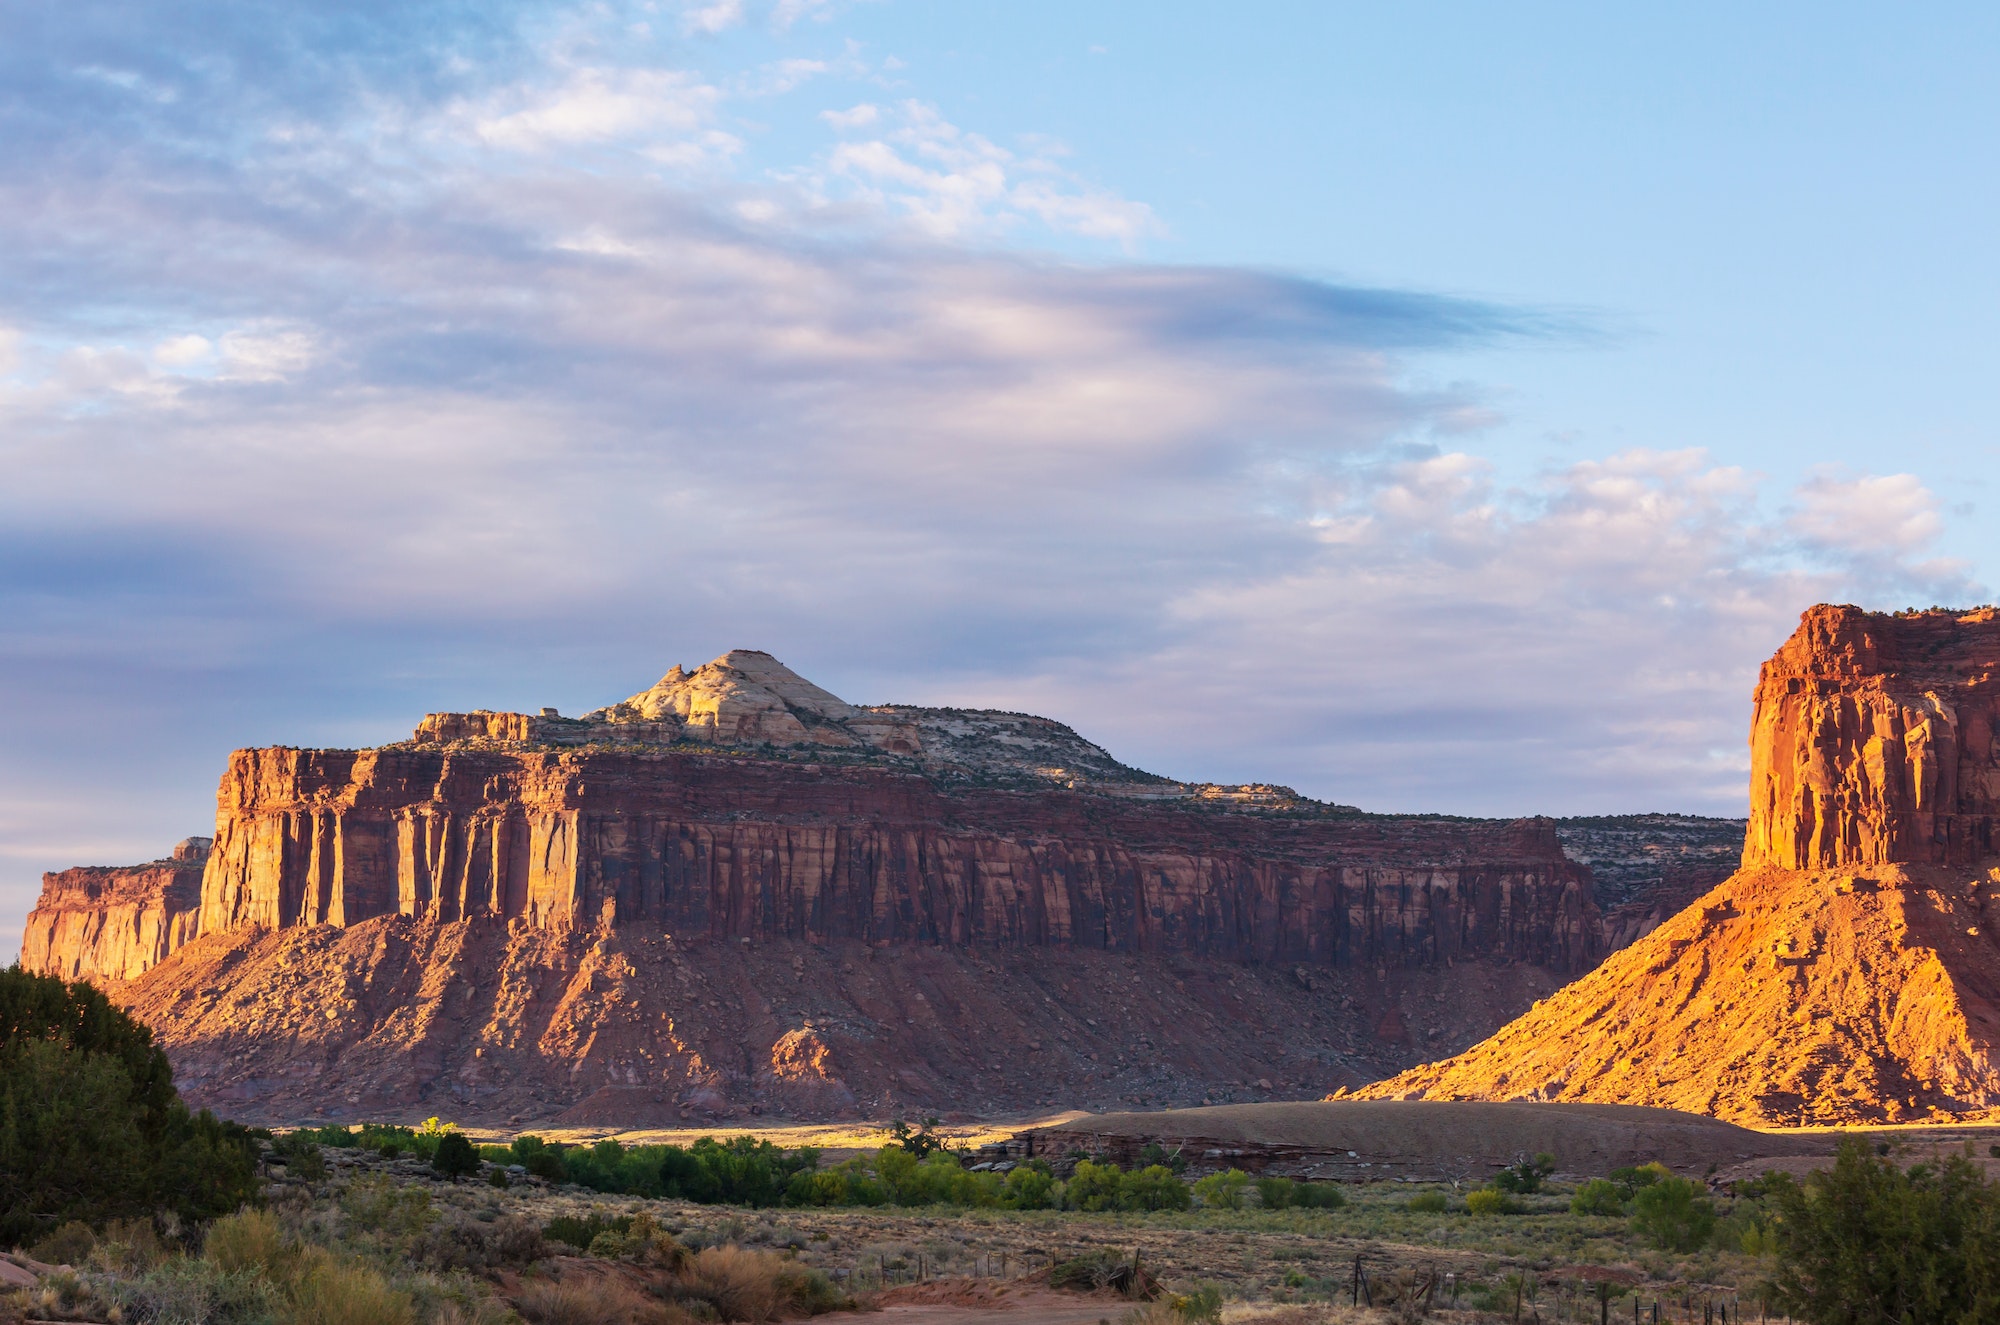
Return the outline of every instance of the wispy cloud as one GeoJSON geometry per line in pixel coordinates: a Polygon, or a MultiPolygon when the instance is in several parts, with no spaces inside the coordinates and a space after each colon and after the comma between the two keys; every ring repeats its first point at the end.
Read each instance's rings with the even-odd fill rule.
{"type": "Polygon", "coordinates": [[[977,238],[1004,231],[1026,216],[1038,219],[1052,230],[1116,241],[1129,248],[1163,229],[1150,207],[1085,182],[1059,164],[1062,153],[1055,144],[1040,143],[1037,150],[1016,153],[949,122],[930,104],[907,99],[887,114],[873,102],[821,114],[825,122],[848,136],[830,152],[822,169],[800,175],[824,195],[849,194],[902,212],[931,236],[944,239],[977,238]]]}
{"type": "MultiPolygon", "coordinates": [[[[1609,455],[1510,485],[1476,453],[1494,406],[1475,389],[1414,389],[1405,367],[1427,351],[1572,334],[1540,311],[1234,269],[1054,260],[997,237],[1074,232],[1137,245],[1159,224],[1142,204],[1097,187],[1050,143],[1000,144],[914,101],[823,99],[837,142],[791,184],[742,173],[730,99],[762,74],[650,64],[546,10],[219,10],[214,25],[137,8],[52,26],[0,15],[0,129],[13,165],[0,182],[0,685],[13,738],[0,752],[0,790],[45,808],[0,823],[0,862],[39,843],[129,842],[136,857],[200,827],[229,744],[387,739],[428,707],[594,703],[732,645],[767,647],[851,698],[1003,703],[1069,717],[1124,755],[1188,776],[1274,777],[1366,805],[1472,810],[1726,808],[1741,786],[1740,731],[1751,669],[1813,597],[1971,594],[1961,568],[1935,560],[1936,500],[1908,475],[1815,474],[1790,491],[1694,452],[1609,455]]],[[[738,15],[769,27],[819,14],[783,6],[738,15]]]]}

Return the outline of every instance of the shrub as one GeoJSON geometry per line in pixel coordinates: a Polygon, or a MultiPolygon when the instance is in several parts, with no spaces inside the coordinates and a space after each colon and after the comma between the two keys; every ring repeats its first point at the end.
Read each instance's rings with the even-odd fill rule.
{"type": "Polygon", "coordinates": [[[1249,1177],[1240,1170],[1230,1169],[1225,1172],[1207,1175],[1195,1182],[1193,1193],[1208,1208],[1235,1210],[1242,1208],[1244,1190],[1249,1186],[1249,1177]]]}
{"type": "Polygon", "coordinates": [[[1479,1188],[1467,1193],[1466,1200],[1467,1211],[1474,1216],[1483,1216],[1513,1213],[1518,1210],[1518,1206],[1505,1191],[1494,1188],[1479,1188]]]}
{"type": "Polygon", "coordinates": [[[187,1110],[175,1093],[166,1056],[152,1044],[150,1032],[87,984],[27,973],[15,967],[0,972],[0,1246],[35,1242],[70,1220],[100,1225],[108,1219],[148,1217],[162,1207],[187,1220],[207,1219],[234,1209],[257,1195],[255,1144],[250,1131],[187,1110]]]}
{"type": "Polygon", "coordinates": [[[67,1222],[33,1245],[29,1252],[38,1260],[55,1265],[83,1265],[98,1243],[95,1233],[87,1224],[73,1220],[67,1222]]]}
{"type": "Polygon", "coordinates": [[[1621,1192],[1617,1183],[1607,1179],[1593,1178],[1581,1184],[1572,1196],[1570,1209],[1573,1214],[1607,1216],[1623,1213],[1626,1198],[1621,1192]]]}
{"type": "Polygon", "coordinates": [[[1006,1176],[1000,1203],[1012,1209],[1045,1209],[1052,1205],[1055,1181],[1046,1166],[1033,1162],[1013,1168],[1006,1176]]]}
{"type": "Polygon", "coordinates": [[[780,1282],[780,1259],[768,1253],[758,1253],[731,1246],[704,1249],[694,1255],[683,1273],[678,1290],[687,1299],[707,1305],[723,1321],[764,1322],[774,1319],[788,1298],[780,1282]]]}
{"type": "Polygon", "coordinates": [[[273,1156],[284,1164],[288,1176],[310,1182],[323,1181],[327,1175],[327,1167],[321,1153],[315,1130],[302,1130],[288,1133],[276,1139],[273,1146],[273,1156]]]}
{"type": "Polygon", "coordinates": [[[1540,1190],[1543,1180],[1555,1172],[1556,1162],[1554,1155],[1541,1153],[1530,1160],[1523,1160],[1515,1165],[1502,1170],[1493,1180],[1493,1186],[1504,1193],[1532,1194],[1540,1190]]]}
{"type": "Polygon", "coordinates": [[[937,1135],[934,1130],[941,1120],[935,1117],[926,1117],[918,1128],[913,1130],[905,1120],[898,1119],[887,1131],[891,1139],[890,1144],[898,1147],[920,1160],[926,1158],[934,1152],[948,1148],[945,1140],[937,1135]]]}
{"type": "Polygon", "coordinates": [[[1904,1172],[1894,1161],[1871,1156],[1863,1142],[1848,1140],[1841,1143],[1832,1169],[1810,1174],[1802,1186],[1785,1174],[1768,1175],[1763,1184],[1769,1195],[1778,1263],[1773,1282],[1776,1305],[1807,1322],[1973,1321],[1991,1319],[2000,1296],[2000,1185],[1987,1182],[1972,1161],[1956,1155],[1936,1165],[1919,1164],[1904,1172]]]}
{"type": "Polygon", "coordinates": [[[217,1220],[209,1227],[203,1243],[203,1255],[227,1274],[263,1273],[276,1277],[288,1254],[276,1216],[267,1211],[247,1210],[217,1220]]]}
{"type": "Polygon", "coordinates": [[[420,1187],[399,1185],[384,1175],[371,1175],[353,1182],[341,1193],[340,1204],[344,1215],[361,1230],[396,1237],[408,1237],[423,1231],[436,1217],[429,1194],[420,1187]]]}
{"type": "Polygon", "coordinates": [[[1219,1325],[1222,1313],[1222,1292],[1218,1285],[1202,1282],[1187,1294],[1177,1295],[1166,1299],[1174,1312],[1181,1320],[1199,1325],[1219,1325]]]}
{"type": "Polygon", "coordinates": [[[1611,1172],[1609,1179],[1618,1189],[1621,1200],[1629,1202],[1640,1189],[1662,1179],[1674,1176],[1665,1165],[1655,1161],[1642,1166],[1619,1168],[1611,1172]]]}
{"type": "Polygon", "coordinates": [[[407,1255],[411,1261],[435,1271],[479,1271],[498,1266],[522,1266],[548,1254],[541,1228],[521,1215],[507,1215],[488,1222],[472,1219],[441,1219],[429,1225],[408,1242],[407,1255]]]}
{"type": "Polygon", "coordinates": [[[674,1325],[687,1319],[686,1314],[652,1301],[616,1280],[599,1280],[588,1282],[537,1282],[524,1287],[518,1302],[520,1314],[535,1325],[674,1325]]]}
{"type": "Polygon", "coordinates": [[[1691,1251],[1707,1242],[1716,1222],[1716,1210],[1701,1186],[1692,1180],[1668,1177],[1643,1186],[1633,1198],[1633,1229],[1661,1249],[1671,1251],[1691,1251]]]}
{"type": "Polygon", "coordinates": [[[391,1287],[383,1276],[366,1266],[338,1259],[314,1248],[291,1292],[290,1325],[417,1325],[411,1297],[391,1287]]]}
{"type": "Polygon", "coordinates": [[[1293,1178],[1257,1178],[1254,1184],[1259,1196],[1260,1206],[1269,1209],[1288,1208],[1296,1204],[1296,1189],[1299,1185],[1293,1178]]]}
{"type": "Polygon", "coordinates": [[[566,1244],[580,1252],[585,1251],[593,1245],[599,1236],[608,1231],[623,1235],[630,1230],[634,1222],[631,1216],[606,1217],[592,1212],[588,1217],[559,1216],[546,1223],[541,1230],[544,1238],[566,1244]]]}
{"type": "Polygon", "coordinates": [[[1120,1209],[1140,1211],[1185,1210],[1191,1206],[1189,1187],[1166,1166],[1154,1165],[1127,1175],[1122,1185],[1120,1209]]]}
{"type": "Polygon", "coordinates": [[[275,1286],[259,1272],[231,1273],[208,1259],[174,1256],[137,1276],[99,1281],[100,1291],[116,1299],[118,1314],[127,1320],[161,1323],[214,1322],[218,1325],[260,1325],[277,1317],[280,1304],[275,1286]]]}
{"type": "Polygon", "coordinates": [[[478,1171],[481,1162],[471,1143],[462,1133],[451,1131],[440,1136],[431,1161],[433,1170],[455,1182],[462,1177],[478,1171]]]}
{"type": "Polygon", "coordinates": [[[1444,1212],[1448,1207],[1448,1200],[1445,1194],[1439,1191],[1431,1191],[1418,1194],[1410,1199],[1406,1204],[1407,1209],[1414,1212],[1437,1213],[1444,1212]]]}

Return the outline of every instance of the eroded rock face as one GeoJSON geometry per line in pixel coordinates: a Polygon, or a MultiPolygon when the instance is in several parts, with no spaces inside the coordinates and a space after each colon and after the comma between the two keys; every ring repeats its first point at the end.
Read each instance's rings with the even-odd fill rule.
{"type": "Polygon", "coordinates": [[[1184,785],[1127,767],[1058,722],[1014,713],[846,704],[761,654],[738,651],[583,718],[486,712],[429,715],[412,741],[373,750],[250,749],[234,753],[219,786],[216,838],[199,890],[199,938],[118,991],[160,1034],[192,1099],[266,1121],[348,1109],[616,1123],[735,1115],[752,1108],[797,1117],[894,1106],[1028,1108],[1045,1101],[1187,1101],[1263,1079],[1300,1094],[1367,1079],[1471,1039],[1599,957],[1603,938],[1586,871],[1566,858],[1551,823],[1370,815],[1304,800],[1285,787],[1184,785]]]}
{"type": "Polygon", "coordinates": [[[117,981],[131,979],[164,959],[197,934],[202,874],[211,846],[210,838],[192,837],[177,845],[170,857],[144,865],[125,867],[80,867],[44,875],[42,896],[25,923],[21,960],[24,968],[73,980],[117,981]]]}
{"type": "Polygon", "coordinates": [[[1760,675],[1752,731],[1752,811],[1742,869],[1656,929],[1469,1051],[1362,1089],[1365,1097],[1573,1100],[1675,1107],[1750,1123],[1791,1125],[1963,1119],[2000,1113],[2000,870],[1991,850],[1995,801],[1992,676],[2000,663],[2000,623],[1992,610],[1893,617],[1825,606],[1814,608],[1760,675]]]}
{"type": "Polygon", "coordinates": [[[1599,928],[1584,872],[1564,858],[1549,821],[1490,822],[1378,816],[1247,813],[1197,802],[1143,802],[1055,789],[948,786],[900,769],[664,751],[518,751],[417,748],[368,751],[241,750],[223,780],[216,843],[203,885],[201,932],[352,922],[392,914],[443,921],[488,918],[556,930],[624,929],[681,936],[1084,948],[1131,952],[1185,952],[1255,961],[1412,965],[1473,956],[1526,961],[1573,973],[1597,958],[1599,928]]]}
{"type": "Polygon", "coordinates": [[[2000,711],[2000,613],[1990,608],[1961,615],[1941,611],[1893,617],[1843,606],[1817,606],[1805,614],[1798,630],[1762,669],[1756,692],[1752,734],[1751,814],[1744,862],[1795,870],[1885,863],[1970,863],[2000,852],[2000,749],[1993,734],[2000,711]]]}

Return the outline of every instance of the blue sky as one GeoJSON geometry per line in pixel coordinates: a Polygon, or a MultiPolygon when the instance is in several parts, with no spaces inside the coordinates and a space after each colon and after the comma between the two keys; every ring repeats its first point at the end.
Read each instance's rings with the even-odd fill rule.
{"type": "Polygon", "coordinates": [[[1975,7],[1681,6],[1648,15],[1589,6],[715,2],[675,4],[91,4],[0,14],[0,717],[0,947],[13,940],[43,868],[146,859],[212,820],[214,781],[233,746],[393,740],[430,708],[595,706],[732,647],[765,647],[849,700],[987,704],[1060,716],[1133,762],[1185,778],[1268,779],[1369,808],[1470,812],[1740,811],[1754,670],[1812,601],[1983,602],[2000,548],[1985,513],[1993,452],[1995,15],[1975,7]]]}

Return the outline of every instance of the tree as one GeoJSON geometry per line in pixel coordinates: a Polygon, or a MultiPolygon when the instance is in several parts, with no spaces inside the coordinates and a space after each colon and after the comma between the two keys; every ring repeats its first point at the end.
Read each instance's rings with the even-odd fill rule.
{"type": "Polygon", "coordinates": [[[1556,1159],[1552,1154],[1542,1153],[1531,1159],[1525,1159],[1495,1175],[1492,1185],[1497,1189],[1508,1193],[1530,1194],[1538,1191],[1544,1179],[1556,1171],[1556,1159]]]}
{"type": "Polygon", "coordinates": [[[923,1119],[919,1128],[913,1130],[905,1119],[897,1119],[888,1130],[892,1143],[907,1151],[921,1161],[935,1151],[948,1148],[947,1142],[933,1131],[941,1123],[938,1117],[928,1117],[923,1119]]]}
{"type": "Polygon", "coordinates": [[[146,1029],[90,986],[14,969],[0,971],[0,1245],[31,1242],[70,1219],[97,1225],[114,1218],[147,1217],[163,1207],[191,1220],[224,1214],[256,1196],[256,1140],[247,1129],[188,1111],[174,1091],[170,1066],[146,1029]]]}
{"type": "Polygon", "coordinates": [[[432,1163],[434,1170],[455,1182],[461,1177],[476,1172],[482,1162],[470,1142],[461,1132],[449,1131],[439,1137],[432,1163]]]}
{"type": "Polygon", "coordinates": [[[1841,1143],[1832,1169],[1810,1174],[1803,1185],[1783,1174],[1768,1174],[1763,1183],[1772,1212],[1778,1265],[1772,1284],[1774,1304],[1815,1325],[1899,1325],[1904,1321],[1964,1325],[2000,1318],[2000,1184],[1988,1183],[1970,1160],[1957,1156],[1904,1170],[1893,1159],[1875,1156],[1858,1140],[1841,1143]]]}
{"type": "Polygon", "coordinates": [[[1208,1174],[1195,1182],[1193,1193],[1206,1207],[1235,1210],[1242,1207],[1244,1192],[1250,1181],[1247,1174],[1234,1168],[1224,1172],[1208,1174]]]}
{"type": "Polygon", "coordinates": [[[1708,1240],[1716,1221],[1716,1211],[1700,1184],[1688,1179],[1668,1177],[1653,1182],[1639,1189],[1633,1198],[1633,1228],[1665,1251],[1694,1251],[1708,1240]]]}

